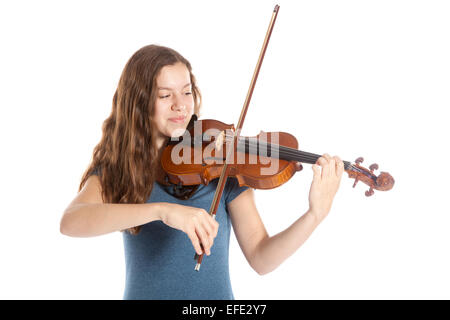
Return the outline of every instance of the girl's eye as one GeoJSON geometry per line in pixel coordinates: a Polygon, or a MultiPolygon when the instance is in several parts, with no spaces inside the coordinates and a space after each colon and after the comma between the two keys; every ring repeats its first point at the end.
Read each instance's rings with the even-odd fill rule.
{"type": "Polygon", "coordinates": [[[163,96],[158,97],[162,99],[169,97],[169,95],[165,95],[163,96]]]}
{"type": "Polygon", "coordinates": [[[188,95],[192,94],[192,92],[187,92],[184,94],[188,95]]]}

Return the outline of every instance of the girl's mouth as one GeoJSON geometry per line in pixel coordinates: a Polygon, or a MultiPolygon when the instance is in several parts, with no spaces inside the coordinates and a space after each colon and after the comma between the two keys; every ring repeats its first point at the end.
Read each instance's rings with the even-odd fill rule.
{"type": "Polygon", "coordinates": [[[182,123],[184,122],[186,118],[185,116],[180,116],[182,117],[176,117],[170,118],[167,120],[177,123],[182,123]]]}

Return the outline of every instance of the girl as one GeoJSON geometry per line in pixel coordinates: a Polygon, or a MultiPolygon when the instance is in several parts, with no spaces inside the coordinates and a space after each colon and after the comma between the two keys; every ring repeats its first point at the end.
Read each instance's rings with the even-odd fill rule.
{"type": "Polygon", "coordinates": [[[217,184],[217,179],[209,184],[180,190],[164,184],[164,175],[160,166],[160,155],[168,139],[184,130],[193,114],[199,115],[201,96],[189,62],[177,52],[167,47],[148,45],[137,51],[128,61],[123,71],[113,98],[112,112],[103,125],[103,134],[100,142],[94,149],[92,161],[82,178],[78,194],[64,212],[60,225],[61,234],[74,237],[91,237],[122,230],[125,251],[126,277],[124,299],[234,299],[229,275],[228,258],[230,230],[232,225],[239,244],[249,264],[260,276],[273,271],[288,257],[296,251],[327,215],[339,186],[344,167],[339,157],[325,154],[312,167],[314,175],[309,194],[309,210],[285,230],[269,238],[255,205],[253,189],[244,186],[240,187],[235,178],[228,178],[215,220],[206,212],[211,204],[217,184]],[[194,272],[193,247],[198,254],[205,253],[208,257],[203,261],[201,272],[194,272]]]}

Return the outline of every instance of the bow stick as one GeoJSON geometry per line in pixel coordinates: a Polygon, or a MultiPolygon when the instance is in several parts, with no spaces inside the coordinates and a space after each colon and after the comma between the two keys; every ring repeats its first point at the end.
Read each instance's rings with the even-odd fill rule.
{"type": "MultiPolygon", "coordinates": [[[[279,5],[276,5],[273,11],[271,19],[263,44],[253,75],[247,95],[240,116],[233,138],[231,145],[227,152],[226,160],[222,169],[221,173],[212,203],[209,212],[215,220],[215,217],[228,176],[229,172],[229,168],[228,164],[231,158],[231,156],[237,143],[249,105],[262,63],[268,44],[279,9],[279,5]]],[[[198,261],[194,269],[199,272],[204,254],[203,252],[200,256],[196,254],[194,259],[198,261]]]]}

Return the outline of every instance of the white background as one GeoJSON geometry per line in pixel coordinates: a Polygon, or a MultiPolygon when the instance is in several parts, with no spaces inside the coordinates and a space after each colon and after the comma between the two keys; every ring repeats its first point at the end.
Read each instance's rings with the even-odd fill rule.
{"type": "MultiPolygon", "coordinates": [[[[382,171],[389,171],[397,181],[390,192],[376,192],[372,198],[364,197],[365,184],[352,188],[353,181],[344,176],[330,214],[301,248],[275,271],[261,278],[250,268],[233,237],[230,252],[231,278],[236,299],[450,299],[450,289],[448,163],[450,58],[450,4],[446,1],[280,1],[280,10],[244,126],[243,135],[256,135],[260,130],[290,132],[298,138],[302,150],[317,153],[331,153],[351,162],[363,155],[365,167],[376,161],[382,171]]],[[[142,46],[153,43],[172,47],[190,60],[204,99],[202,116],[233,124],[237,121],[270,19],[275,1],[25,1],[3,2],[0,6],[1,57],[0,62],[1,136],[0,299],[122,299],[125,272],[122,239],[120,232],[93,238],[72,238],[59,234],[59,222],[65,208],[76,195],[81,177],[101,136],[101,125],[110,113],[112,98],[125,62],[142,46]]],[[[285,229],[307,210],[312,171],[306,163],[304,169],[283,186],[271,191],[257,191],[257,205],[269,234],[273,235],[285,229]]]]}

